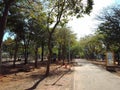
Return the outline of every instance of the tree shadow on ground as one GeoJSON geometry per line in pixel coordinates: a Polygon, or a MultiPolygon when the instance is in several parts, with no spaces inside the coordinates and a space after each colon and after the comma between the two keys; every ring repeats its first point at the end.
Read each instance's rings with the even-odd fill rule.
{"type": "MultiPolygon", "coordinates": [[[[58,67],[55,69],[51,72],[49,73],[51,74],[47,77],[56,77],[54,76],[59,75],[59,77],[51,84],[49,85],[53,85],[51,86],[56,85],[57,85],[57,83],[63,76],[67,74],[70,74],[74,71],[72,70],[68,69],[70,70],[61,71],[57,71],[57,73],[53,72],[57,69],[61,67],[58,67]]],[[[33,90],[37,88],[37,87],[40,83],[41,82],[46,78],[48,78],[44,75],[41,76],[39,74],[33,75],[32,74],[31,78],[38,80],[33,86],[27,89],[24,90],[33,90]],[[39,81],[38,79],[39,77],[39,81]]],[[[47,84],[46,83],[46,85],[47,85],[47,84]]]]}
{"type": "Polygon", "coordinates": [[[55,82],[54,81],[52,85],[56,85],[56,84],[64,75],[69,74],[74,71],[70,70],[67,70],[69,71],[64,71],[64,72],[55,82]]]}
{"type": "Polygon", "coordinates": [[[31,87],[27,89],[24,90],[32,90],[36,89],[36,88],[40,82],[44,80],[46,77],[47,76],[43,76],[39,79],[41,80],[39,80],[31,87]]]}
{"type": "MultiPolygon", "coordinates": [[[[25,65],[24,63],[20,63],[19,61],[19,64],[16,64],[16,67],[13,67],[13,63],[9,62],[3,62],[2,67],[2,75],[4,75],[15,74],[21,72],[29,72],[34,69],[35,69],[34,63],[32,63],[32,62],[25,65]]],[[[46,63],[46,61],[42,62],[38,62],[38,67],[37,68],[45,67],[46,63]]],[[[16,61],[16,63],[17,63],[17,62],[16,61]]]]}
{"type": "MultiPolygon", "coordinates": [[[[44,75],[41,76],[40,74],[33,74],[35,75],[31,75],[31,78],[35,80],[38,80],[33,86],[27,89],[24,90],[33,90],[37,88],[37,87],[40,83],[42,81],[47,77],[44,75]]],[[[56,71],[57,69],[61,67],[60,65],[59,67],[58,67],[54,69],[53,70],[52,72],[56,71]]],[[[48,78],[50,76],[49,74],[48,78]]]]}

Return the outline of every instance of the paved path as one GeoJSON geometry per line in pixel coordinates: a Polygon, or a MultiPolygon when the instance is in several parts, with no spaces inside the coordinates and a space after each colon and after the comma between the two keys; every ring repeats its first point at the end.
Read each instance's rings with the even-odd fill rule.
{"type": "Polygon", "coordinates": [[[74,75],[74,81],[73,90],[120,90],[120,77],[117,76],[101,68],[89,63],[85,60],[81,59],[78,59],[74,61],[79,65],[77,66],[75,66],[74,69],[75,70],[74,75]]]}

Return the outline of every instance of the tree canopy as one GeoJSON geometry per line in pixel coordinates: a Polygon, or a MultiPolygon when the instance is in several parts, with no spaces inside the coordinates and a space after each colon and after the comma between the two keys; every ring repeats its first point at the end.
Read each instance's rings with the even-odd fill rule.
{"type": "MultiPolygon", "coordinates": [[[[93,0],[85,0],[87,1],[81,0],[1,0],[0,3],[1,6],[0,9],[0,51],[1,51],[2,40],[3,38],[4,32],[6,29],[6,27],[9,28],[10,32],[11,32],[15,33],[15,37],[16,37],[15,41],[16,45],[15,49],[15,53],[19,52],[19,43],[23,44],[24,50],[25,64],[27,64],[27,59],[30,52],[30,45],[34,43],[36,59],[37,60],[38,51],[40,46],[42,46],[46,45],[42,43],[47,43],[48,48],[47,48],[49,52],[48,57],[46,73],[46,77],[49,73],[50,63],[51,62],[52,54],[52,44],[53,36],[58,27],[58,25],[62,25],[63,26],[68,22],[71,17],[76,16],[77,18],[81,17],[85,14],[90,14],[93,4],[93,0]]],[[[74,35],[70,35],[73,40],[74,42],[74,35]]],[[[1,64],[1,58],[0,59],[0,66],[1,64]]],[[[16,55],[13,56],[16,58],[16,55]]],[[[69,31],[68,34],[70,34],[69,31]]],[[[73,43],[72,40],[71,43],[73,43]]],[[[68,39],[67,37],[66,40],[68,39]]]]}
{"type": "Polygon", "coordinates": [[[98,32],[104,35],[104,42],[105,42],[108,49],[110,49],[110,45],[114,45],[119,46],[120,44],[119,37],[120,39],[120,16],[119,12],[120,14],[120,10],[119,6],[117,7],[114,6],[114,7],[108,9],[104,9],[106,10],[104,11],[102,16],[99,16],[99,19],[103,21],[99,26],[98,28],[98,32]]]}

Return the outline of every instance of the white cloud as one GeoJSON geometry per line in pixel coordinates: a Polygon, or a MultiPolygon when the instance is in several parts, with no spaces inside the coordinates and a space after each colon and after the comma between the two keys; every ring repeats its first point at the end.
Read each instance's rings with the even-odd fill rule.
{"type": "Polygon", "coordinates": [[[98,15],[101,11],[103,8],[107,7],[112,4],[116,2],[113,0],[94,0],[94,4],[93,9],[90,15],[91,16],[86,15],[82,18],[79,19],[73,18],[73,20],[68,23],[68,27],[69,25],[73,31],[77,34],[77,38],[79,39],[80,37],[84,37],[86,35],[94,33],[94,31],[97,26],[98,21],[96,20],[95,19],[95,15],[98,15]]]}

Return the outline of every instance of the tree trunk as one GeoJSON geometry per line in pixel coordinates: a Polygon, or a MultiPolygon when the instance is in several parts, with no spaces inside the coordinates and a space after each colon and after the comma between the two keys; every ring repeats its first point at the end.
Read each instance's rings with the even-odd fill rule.
{"type": "Polygon", "coordinates": [[[28,62],[28,56],[27,47],[28,46],[24,45],[24,56],[25,60],[24,64],[27,64],[28,62]]]}
{"type": "Polygon", "coordinates": [[[10,50],[10,59],[12,59],[13,55],[13,54],[10,50]]]}
{"type": "Polygon", "coordinates": [[[118,64],[120,67],[120,46],[118,49],[118,64]]]}
{"type": "Polygon", "coordinates": [[[58,59],[60,62],[61,58],[61,45],[59,45],[58,52],[58,59]]]}
{"type": "Polygon", "coordinates": [[[29,36],[25,36],[24,39],[24,56],[25,60],[24,64],[27,64],[28,62],[28,53],[29,47],[30,37],[29,33],[25,34],[29,36]]]}
{"type": "Polygon", "coordinates": [[[3,12],[3,16],[1,17],[0,24],[0,74],[1,72],[1,66],[2,62],[1,64],[2,60],[2,56],[1,58],[2,53],[1,55],[2,51],[2,42],[5,28],[6,28],[7,19],[8,13],[10,6],[10,5],[14,0],[9,1],[11,2],[5,3],[4,11],[3,12]]]}
{"type": "Polygon", "coordinates": [[[35,68],[37,68],[38,58],[38,47],[36,45],[35,50],[35,68]]]}
{"type": "Polygon", "coordinates": [[[44,44],[42,40],[42,48],[41,59],[42,63],[43,62],[44,56],[44,44]]]}
{"type": "Polygon", "coordinates": [[[49,33],[48,46],[49,53],[48,58],[47,64],[46,73],[45,75],[48,76],[49,75],[50,67],[50,63],[52,55],[52,50],[51,43],[52,35],[53,34],[49,33]]]}
{"type": "Polygon", "coordinates": [[[14,55],[13,67],[16,67],[16,61],[18,49],[18,39],[16,39],[15,42],[16,42],[14,55]]]}
{"type": "Polygon", "coordinates": [[[0,44],[0,75],[2,72],[2,52],[1,48],[2,46],[0,44]]]}
{"type": "Polygon", "coordinates": [[[62,54],[63,66],[65,63],[65,58],[66,52],[65,45],[63,45],[62,48],[62,54]]]}

